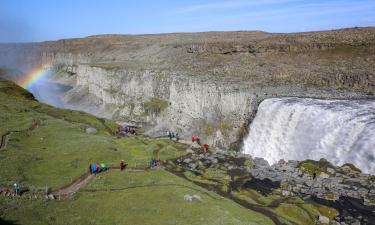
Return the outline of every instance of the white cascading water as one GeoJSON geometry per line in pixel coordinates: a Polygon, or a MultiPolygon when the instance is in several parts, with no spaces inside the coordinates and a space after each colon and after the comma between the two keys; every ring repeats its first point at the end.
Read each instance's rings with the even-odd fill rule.
{"type": "Polygon", "coordinates": [[[363,100],[322,100],[306,98],[276,98],[264,100],[259,106],[257,114],[250,126],[249,135],[245,138],[243,152],[254,157],[261,157],[267,160],[271,164],[277,163],[280,159],[291,160],[301,160],[310,159],[317,160],[324,158],[337,165],[341,165],[347,163],[351,163],[357,166],[364,172],[375,174],[375,101],[363,100]]]}

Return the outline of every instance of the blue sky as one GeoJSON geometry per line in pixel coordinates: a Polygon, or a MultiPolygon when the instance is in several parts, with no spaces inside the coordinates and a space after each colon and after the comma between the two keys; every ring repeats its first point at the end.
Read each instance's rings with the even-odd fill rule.
{"type": "Polygon", "coordinates": [[[314,1],[300,0],[220,0],[214,1],[182,0],[178,1],[174,0],[139,0],[135,1],[117,0],[0,0],[0,42],[23,42],[53,40],[65,38],[80,37],[97,34],[139,34],[180,32],[219,31],[254,30],[259,30],[271,32],[293,32],[334,29],[338,28],[360,26],[375,26],[375,0],[318,0],[314,1]]]}

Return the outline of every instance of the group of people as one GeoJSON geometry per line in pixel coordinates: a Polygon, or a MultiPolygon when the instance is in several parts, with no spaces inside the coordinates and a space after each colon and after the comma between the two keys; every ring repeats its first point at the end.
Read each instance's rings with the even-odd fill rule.
{"type": "Polygon", "coordinates": [[[95,174],[109,170],[108,169],[108,168],[105,164],[105,163],[98,163],[94,164],[90,164],[89,169],[90,174],[95,174]]]}
{"type": "Polygon", "coordinates": [[[174,138],[177,140],[175,141],[179,141],[179,134],[176,132],[171,131],[167,131],[167,134],[170,140],[172,140],[174,138]]]}
{"type": "MultiPolygon", "coordinates": [[[[194,143],[198,143],[196,144],[201,145],[200,140],[200,139],[197,135],[193,134],[192,137],[192,142],[194,143]]],[[[209,149],[209,145],[207,144],[205,144],[201,146],[202,153],[207,153],[209,149]]]]}
{"type": "Polygon", "coordinates": [[[118,125],[118,134],[121,135],[137,135],[136,128],[134,127],[128,126],[124,126],[118,125]]]}

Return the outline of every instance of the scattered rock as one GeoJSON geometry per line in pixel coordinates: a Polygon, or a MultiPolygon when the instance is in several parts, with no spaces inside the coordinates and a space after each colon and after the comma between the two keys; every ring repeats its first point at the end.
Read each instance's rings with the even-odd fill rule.
{"type": "Polygon", "coordinates": [[[330,176],[327,174],[323,172],[321,173],[320,173],[319,177],[325,179],[329,178],[330,176]]]}
{"type": "Polygon", "coordinates": [[[335,170],[333,168],[329,168],[328,166],[327,171],[327,172],[331,174],[335,174],[335,170]]]}
{"type": "Polygon", "coordinates": [[[190,149],[188,149],[184,152],[187,154],[194,154],[194,151],[193,150],[189,148],[190,149]]]}
{"type": "Polygon", "coordinates": [[[266,160],[262,158],[256,158],[258,157],[254,158],[253,162],[254,164],[254,168],[269,168],[270,166],[268,162],[267,160],[266,162],[266,160]]]}
{"type": "Polygon", "coordinates": [[[87,128],[86,128],[85,132],[86,130],[86,133],[92,134],[90,133],[96,133],[99,131],[95,128],[91,127],[87,128]]]}
{"type": "Polygon", "coordinates": [[[321,215],[319,217],[319,222],[322,224],[329,224],[330,221],[329,218],[321,215]]]}
{"type": "Polygon", "coordinates": [[[201,201],[203,199],[198,195],[193,195],[193,199],[194,198],[198,200],[201,201]]]}
{"type": "Polygon", "coordinates": [[[53,200],[55,200],[55,196],[53,194],[49,194],[48,197],[48,199],[53,200]]]}
{"type": "Polygon", "coordinates": [[[199,201],[203,200],[202,199],[199,195],[190,195],[186,194],[188,195],[184,195],[184,200],[186,201],[190,201],[191,202],[195,199],[199,201]]]}
{"type": "Polygon", "coordinates": [[[189,166],[192,170],[195,170],[197,166],[195,163],[190,163],[189,166]]]}
{"type": "Polygon", "coordinates": [[[184,195],[184,200],[187,201],[191,201],[189,202],[193,201],[193,196],[189,195],[184,195]]]}

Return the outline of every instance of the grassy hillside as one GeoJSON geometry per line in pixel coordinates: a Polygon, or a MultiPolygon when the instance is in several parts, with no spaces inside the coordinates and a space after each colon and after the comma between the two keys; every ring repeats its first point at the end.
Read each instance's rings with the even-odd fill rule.
{"type": "MultiPolygon", "coordinates": [[[[146,166],[152,157],[163,159],[173,158],[182,154],[187,146],[167,140],[148,139],[142,136],[123,138],[118,138],[111,135],[115,126],[113,122],[96,118],[84,113],[58,109],[36,102],[32,95],[8,81],[0,80],[0,134],[8,137],[7,143],[0,151],[0,188],[10,188],[14,182],[19,182],[22,189],[27,188],[31,191],[55,190],[69,183],[87,171],[90,163],[101,162],[116,164],[122,159],[126,160],[130,167],[146,166]],[[85,130],[89,127],[95,127],[99,132],[88,134],[85,130]]],[[[263,215],[244,208],[233,202],[162,170],[158,169],[153,171],[127,172],[111,171],[96,177],[88,186],[66,199],[54,201],[40,200],[29,200],[21,198],[0,196],[0,222],[12,224],[156,224],[272,224],[271,220],[263,215]],[[201,196],[201,200],[184,201],[185,194],[201,196]]]]}
{"type": "Polygon", "coordinates": [[[38,202],[11,201],[0,198],[3,202],[2,206],[6,213],[6,220],[17,220],[23,224],[129,224],[133,225],[154,224],[229,224],[237,225],[244,224],[272,224],[271,220],[257,213],[248,210],[230,201],[196,186],[161,170],[156,170],[148,173],[112,172],[97,177],[94,182],[81,192],[70,199],[62,201],[38,202]],[[203,200],[190,202],[184,201],[183,196],[187,194],[198,194],[203,200]],[[98,192],[89,192],[94,190],[98,192]]]}

